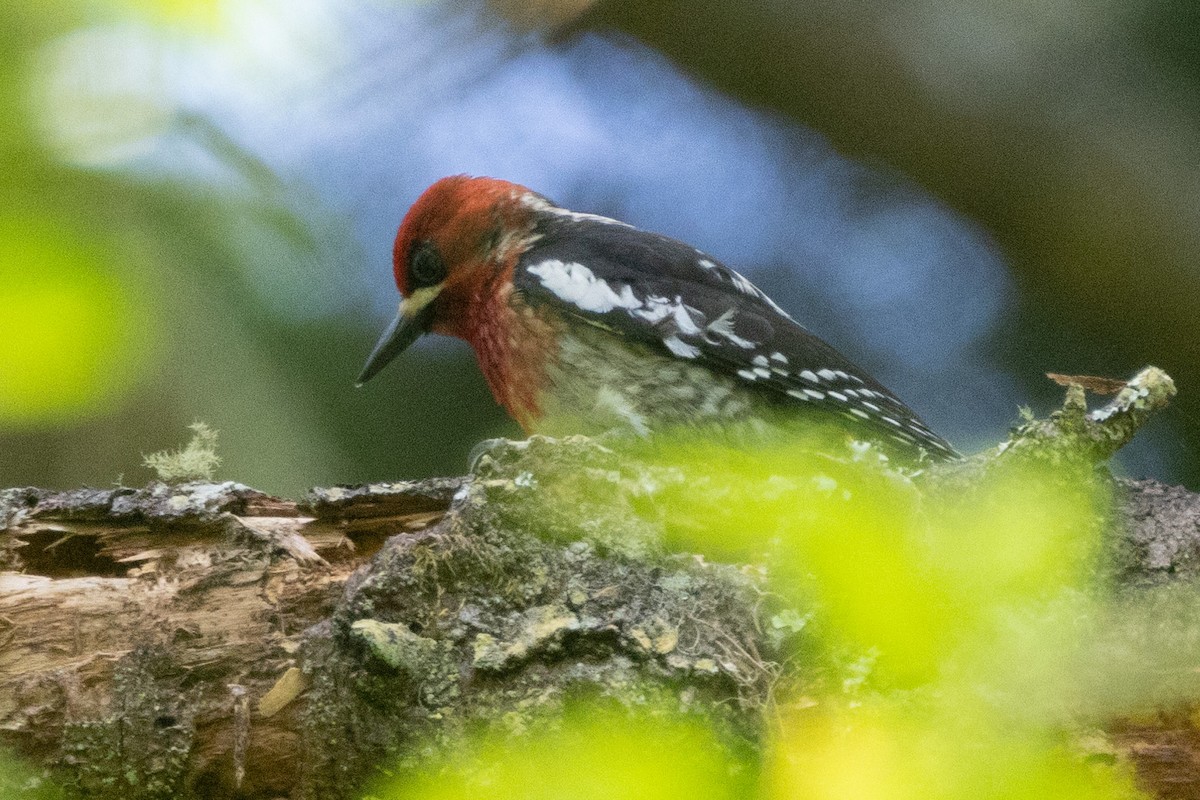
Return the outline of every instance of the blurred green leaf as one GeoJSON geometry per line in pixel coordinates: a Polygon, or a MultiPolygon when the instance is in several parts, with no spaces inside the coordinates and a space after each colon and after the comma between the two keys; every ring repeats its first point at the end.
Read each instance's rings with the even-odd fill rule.
{"type": "Polygon", "coordinates": [[[578,702],[559,719],[542,719],[534,731],[517,735],[501,726],[464,741],[442,759],[411,773],[404,773],[375,795],[386,800],[674,800],[739,800],[753,793],[748,771],[724,748],[703,721],[658,710],[625,711],[595,702],[578,702]]]}
{"type": "Polygon", "coordinates": [[[133,289],[114,268],[115,253],[100,243],[46,217],[8,215],[0,219],[0,350],[0,425],[26,427],[102,412],[131,389],[142,366],[142,351],[132,345],[147,336],[150,317],[135,305],[133,289]]]}

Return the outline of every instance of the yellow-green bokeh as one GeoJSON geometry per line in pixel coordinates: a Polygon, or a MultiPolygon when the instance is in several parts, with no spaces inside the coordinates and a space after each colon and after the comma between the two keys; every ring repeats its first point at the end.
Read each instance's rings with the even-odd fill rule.
{"type": "Polygon", "coordinates": [[[516,735],[500,726],[465,741],[441,759],[427,764],[418,772],[404,772],[390,784],[367,796],[390,800],[680,800],[740,800],[752,794],[752,777],[745,764],[730,755],[704,721],[660,711],[628,711],[593,702],[577,702],[560,718],[542,718],[533,730],[516,735]]]}
{"type": "Polygon", "coordinates": [[[1047,596],[1062,588],[1082,588],[1094,573],[1094,559],[1101,543],[1102,521],[1110,498],[1107,488],[1081,471],[1049,465],[1026,464],[993,471],[966,492],[966,501],[952,496],[937,498],[927,505],[930,519],[930,546],[940,578],[955,585],[961,593],[976,596],[981,603],[1019,602],[1047,596]]]}
{"type": "Polygon", "coordinates": [[[8,800],[66,800],[67,793],[42,770],[35,769],[17,759],[5,751],[0,751],[0,796],[8,800]]]}
{"type": "Polygon", "coordinates": [[[201,29],[212,29],[217,27],[221,21],[223,7],[227,5],[230,0],[117,0],[111,4],[119,10],[129,12],[155,22],[201,29]]]}
{"type": "Polygon", "coordinates": [[[1091,762],[1069,748],[1065,737],[1046,730],[1008,727],[999,723],[992,710],[978,703],[940,704],[934,697],[903,700],[877,700],[855,708],[812,708],[789,717],[764,773],[764,797],[770,800],[1064,800],[1134,800],[1141,797],[1125,769],[1105,761],[1091,762]]]}
{"type": "Polygon", "coordinates": [[[131,389],[144,362],[149,316],[140,306],[136,286],[116,267],[117,251],[47,216],[11,215],[0,217],[0,427],[19,428],[72,421],[104,411],[131,389]]]}
{"type": "Polygon", "coordinates": [[[1106,498],[1088,480],[1030,464],[997,469],[958,489],[928,489],[877,457],[879,452],[839,442],[835,432],[801,431],[752,443],[684,432],[632,447],[629,456],[683,471],[683,479],[665,484],[651,506],[667,530],[670,546],[728,560],[760,560],[769,564],[773,590],[801,606],[816,604],[831,643],[877,654],[876,677],[907,685],[931,681],[964,646],[974,653],[981,638],[991,640],[1004,614],[1037,603],[1063,589],[1084,589],[1093,574],[1101,530],[1096,517],[1106,498]]]}

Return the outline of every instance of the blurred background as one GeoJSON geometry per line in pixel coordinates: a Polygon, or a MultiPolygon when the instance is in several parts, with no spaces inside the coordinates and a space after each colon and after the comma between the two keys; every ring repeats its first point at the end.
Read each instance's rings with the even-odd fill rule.
{"type": "Polygon", "coordinates": [[[0,486],[144,483],[143,454],[183,444],[188,423],[201,419],[221,431],[222,476],[291,496],[310,486],[460,473],[477,439],[519,433],[492,402],[465,344],[428,338],[361,391],[352,382],[398,299],[390,275],[390,243],[402,214],[428,183],[450,173],[486,174],[523,183],[570,208],[609,215],[689,241],[746,273],[799,319],[885,382],[966,452],[1000,441],[1023,404],[1044,415],[1062,394],[1045,371],[1124,377],[1150,362],[1167,369],[1181,387],[1179,401],[1121,456],[1121,471],[1200,486],[1200,6],[1189,0],[654,0],[494,0],[490,3],[381,0],[28,0],[7,5],[0,76],[0,486]]]}

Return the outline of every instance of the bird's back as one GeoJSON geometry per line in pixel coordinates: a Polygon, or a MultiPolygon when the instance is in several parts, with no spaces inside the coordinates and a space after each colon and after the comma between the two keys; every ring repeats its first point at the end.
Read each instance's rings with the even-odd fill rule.
{"type": "Polygon", "coordinates": [[[539,214],[531,244],[521,256],[513,275],[516,301],[559,330],[557,354],[547,362],[542,411],[549,426],[556,419],[589,420],[594,431],[623,425],[643,433],[671,425],[743,420],[777,421],[792,418],[843,420],[857,430],[865,428],[880,440],[913,453],[926,452],[933,457],[951,457],[957,453],[897,397],[821,339],[806,330],[742,275],[685,243],[602,218],[550,208],[539,214]]]}

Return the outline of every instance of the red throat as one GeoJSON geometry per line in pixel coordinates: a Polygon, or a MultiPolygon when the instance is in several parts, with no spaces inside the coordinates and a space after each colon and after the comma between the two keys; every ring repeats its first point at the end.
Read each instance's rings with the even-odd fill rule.
{"type": "Polygon", "coordinates": [[[549,321],[530,307],[511,297],[511,282],[506,282],[503,289],[472,309],[469,329],[460,334],[474,349],[483,375],[496,400],[528,433],[532,432],[542,415],[541,398],[547,384],[547,365],[558,355],[554,348],[560,333],[549,321]]]}

